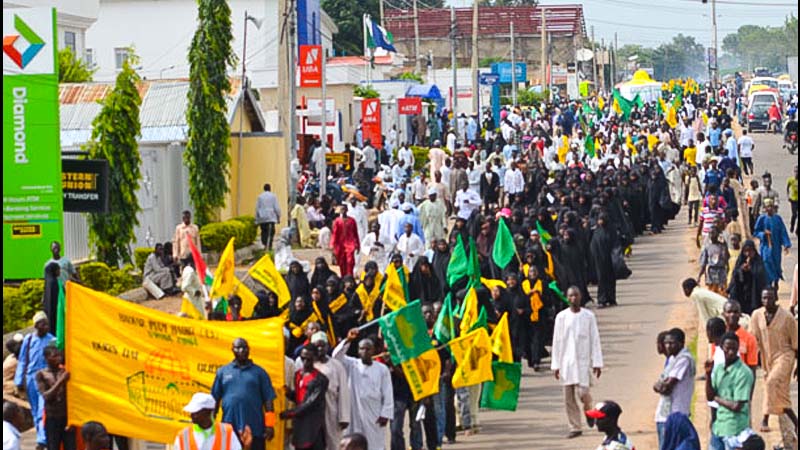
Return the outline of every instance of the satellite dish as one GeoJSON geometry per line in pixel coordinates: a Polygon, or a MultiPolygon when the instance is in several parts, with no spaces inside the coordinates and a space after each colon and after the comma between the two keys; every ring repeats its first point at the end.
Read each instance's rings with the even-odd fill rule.
{"type": "Polygon", "coordinates": [[[579,49],[576,53],[576,57],[578,61],[582,62],[589,61],[594,57],[594,53],[589,49],[585,48],[581,48],[583,49],[579,49]]]}

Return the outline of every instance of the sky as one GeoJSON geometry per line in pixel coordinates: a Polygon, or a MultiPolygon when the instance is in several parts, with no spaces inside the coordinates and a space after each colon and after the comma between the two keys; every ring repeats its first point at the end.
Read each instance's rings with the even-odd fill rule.
{"type": "MultiPolygon", "coordinates": [[[[619,47],[628,44],[638,44],[648,47],[656,47],[662,43],[670,41],[676,34],[693,35],[703,46],[710,46],[712,41],[711,22],[711,0],[706,4],[702,4],[701,0],[613,0],[549,1],[545,0],[540,3],[545,6],[559,4],[583,4],[587,34],[591,33],[591,26],[594,26],[595,38],[599,43],[603,38],[607,43],[613,41],[615,31],[618,35],[619,47]]],[[[786,16],[793,12],[798,15],[798,0],[717,0],[718,38],[721,52],[722,40],[725,35],[735,32],[741,25],[781,26],[786,16]]],[[[472,0],[450,0],[455,6],[472,6],[472,0]]]]}

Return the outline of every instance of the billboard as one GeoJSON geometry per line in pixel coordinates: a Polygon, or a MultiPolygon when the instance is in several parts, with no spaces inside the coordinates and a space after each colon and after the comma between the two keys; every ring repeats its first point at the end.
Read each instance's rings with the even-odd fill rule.
{"type": "Polygon", "coordinates": [[[107,160],[87,160],[66,159],[62,161],[62,187],[65,212],[108,213],[108,206],[109,164],[107,160]]]}
{"type": "Polygon", "coordinates": [[[55,8],[26,8],[22,9],[4,9],[3,16],[3,278],[9,279],[42,278],[43,265],[50,258],[49,243],[54,240],[63,241],[63,210],[57,65],[56,12],[55,8]]]}
{"type": "Polygon", "coordinates": [[[382,148],[381,119],[381,104],[379,98],[364,98],[361,103],[362,109],[362,125],[363,139],[365,142],[370,139],[373,148],[382,148]]]}
{"type": "Polygon", "coordinates": [[[398,106],[398,113],[401,115],[414,115],[422,113],[422,103],[421,98],[417,97],[409,97],[405,98],[397,98],[398,106]]]}
{"type": "MultiPolygon", "coordinates": [[[[499,63],[493,63],[491,66],[492,73],[500,74],[500,83],[507,84],[512,82],[511,63],[509,62],[501,62],[499,63]]],[[[527,65],[518,61],[515,65],[516,72],[515,77],[515,81],[519,83],[527,82],[527,65]]]]}
{"type": "Polygon", "coordinates": [[[300,72],[300,87],[322,87],[322,60],[323,54],[321,45],[301,45],[299,48],[299,57],[298,61],[300,72]]]}

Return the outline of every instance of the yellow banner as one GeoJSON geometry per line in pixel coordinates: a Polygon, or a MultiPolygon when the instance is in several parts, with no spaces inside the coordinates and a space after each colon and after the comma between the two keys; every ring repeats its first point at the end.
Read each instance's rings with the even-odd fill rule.
{"type": "Polygon", "coordinates": [[[453,387],[457,388],[469,386],[493,379],[491,366],[492,360],[492,352],[489,335],[485,328],[480,328],[462,337],[454,340],[449,343],[452,355],[457,366],[452,378],[453,387]]]}
{"type": "MultiPolygon", "coordinates": [[[[189,415],[181,411],[195,392],[210,392],[217,370],[233,360],[231,348],[233,339],[241,337],[249,342],[252,360],[267,371],[276,394],[275,407],[277,414],[284,403],[284,356],[283,321],[279,318],[239,322],[201,321],[182,318],[141,306],[68,282],[66,288],[68,303],[66,322],[66,364],[72,376],[67,384],[69,425],[79,425],[91,420],[102,422],[110,433],[162,443],[172,443],[178,431],[190,423],[189,415]]],[[[277,425],[269,449],[283,449],[282,424],[277,425]]]]}
{"type": "Polygon", "coordinates": [[[439,382],[441,371],[441,365],[439,355],[436,349],[430,349],[419,356],[402,363],[402,368],[411,390],[415,402],[423,398],[433,395],[439,392],[439,382]]]}

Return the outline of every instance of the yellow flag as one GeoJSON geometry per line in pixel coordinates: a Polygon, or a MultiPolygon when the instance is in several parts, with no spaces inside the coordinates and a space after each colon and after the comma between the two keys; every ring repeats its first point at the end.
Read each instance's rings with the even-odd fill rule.
{"type": "Polygon", "coordinates": [[[236,280],[235,273],[234,242],[235,238],[232,237],[229,241],[222,254],[218,265],[214,274],[214,279],[211,288],[210,296],[212,299],[224,297],[228,297],[232,293],[236,280]]]}
{"type": "Polygon", "coordinates": [[[700,112],[703,122],[704,125],[707,125],[709,119],[705,111],[701,110],[700,112]]]}
{"type": "Polygon", "coordinates": [[[490,290],[494,288],[496,286],[498,286],[505,289],[507,286],[505,282],[501,280],[495,279],[489,279],[481,277],[480,279],[481,283],[485,286],[490,290]]]}
{"type": "Polygon", "coordinates": [[[499,357],[500,362],[513,363],[513,354],[511,344],[508,320],[508,314],[506,311],[503,315],[491,335],[491,344],[492,352],[499,357]]]}
{"type": "Polygon", "coordinates": [[[638,154],[638,151],[633,143],[631,135],[630,134],[626,136],[626,146],[630,151],[632,155],[638,154]]]}
{"type": "Polygon", "coordinates": [[[621,115],[623,111],[622,110],[620,106],[619,101],[615,98],[614,98],[612,106],[612,108],[615,112],[617,115],[621,115]]]}
{"type": "Polygon", "coordinates": [[[567,154],[569,150],[569,144],[567,135],[562,135],[562,139],[557,151],[560,163],[565,163],[567,154]]]}
{"type": "Polygon", "coordinates": [[[180,312],[184,314],[190,318],[200,320],[204,320],[205,316],[202,311],[199,311],[191,301],[184,295],[182,299],[181,307],[180,312]]]}
{"type": "MultiPolygon", "coordinates": [[[[238,322],[191,320],[128,302],[74,283],[67,283],[67,297],[69,301],[66,317],[66,363],[72,377],[66,386],[68,399],[67,410],[70,425],[80,425],[90,420],[100,421],[111,433],[164,444],[173,442],[177,433],[187,426],[188,416],[182,409],[196,392],[210,392],[218,369],[231,361],[231,343],[240,337],[249,341],[253,362],[266,370],[276,392],[275,412],[277,416],[282,410],[281,398],[285,398],[285,387],[283,321],[277,318],[238,322]]],[[[276,423],[274,440],[267,443],[267,450],[283,449],[283,422],[276,423]]]]}
{"type": "Polygon", "coordinates": [[[660,106],[663,113],[666,114],[668,110],[668,108],[663,98],[659,98],[658,101],[660,106]]]}
{"type": "Polygon", "coordinates": [[[492,358],[492,352],[489,335],[486,329],[481,327],[466,335],[450,342],[449,344],[454,360],[457,365],[453,375],[452,382],[454,389],[473,385],[494,379],[491,368],[492,358]]]}
{"type": "Polygon", "coordinates": [[[658,138],[654,135],[650,133],[647,137],[648,146],[649,150],[653,150],[655,146],[655,144],[659,142],[658,138]]]}
{"type": "MultiPolygon", "coordinates": [[[[386,306],[395,311],[407,305],[406,289],[400,278],[397,269],[393,264],[389,264],[386,271],[386,281],[384,285],[383,296],[383,301],[386,306]]],[[[399,270],[402,270],[405,276],[405,279],[408,280],[408,274],[407,270],[404,266],[399,270]]]]}
{"type": "Polygon", "coordinates": [[[670,106],[668,110],[666,120],[670,127],[674,128],[678,125],[676,108],[674,106],[670,106]]]}
{"type": "Polygon", "coordinates": [[[278,299],[278,307],[283,308],[291,299],[291,295],[288,287],[284,279],[278,271],[268,253],[261,258],[248,270],[251,277],[262,284],[268,289],[277,295],[278,299]]]}
{"type": "Polygon", "coordinates": [[[605,101],[602,96],[598,96],[597,102],[598,106],[601,111],[603,110],[605,105],[605,101]]]}
{"type": "Polygon", "coordinates": [[[477,294],[474,288],[470,288],[464,299],[463,311],[460,324],[460,335],[466,335],[473,326],[477,320],[479,315],[477,294]]]}
{"type": "Polygon", "coordinates": [[[242,302],[242,305],[240,313],[241,317],[248,318],[252,317],[254,309],[259,300],[254,293],[243,283],[237,279],[233,293],[241,298],[242,302]]]}
{"type": "Polygon", "coordinates": [[[423,398],[433,395],[439,392],[439,383],[441,371],[441,365],[439,355],[437,349],[430,349],[419,356],[406,361],[402,363],[402,368],[411,390],[414,400],[418,401],[423,398]]]}

